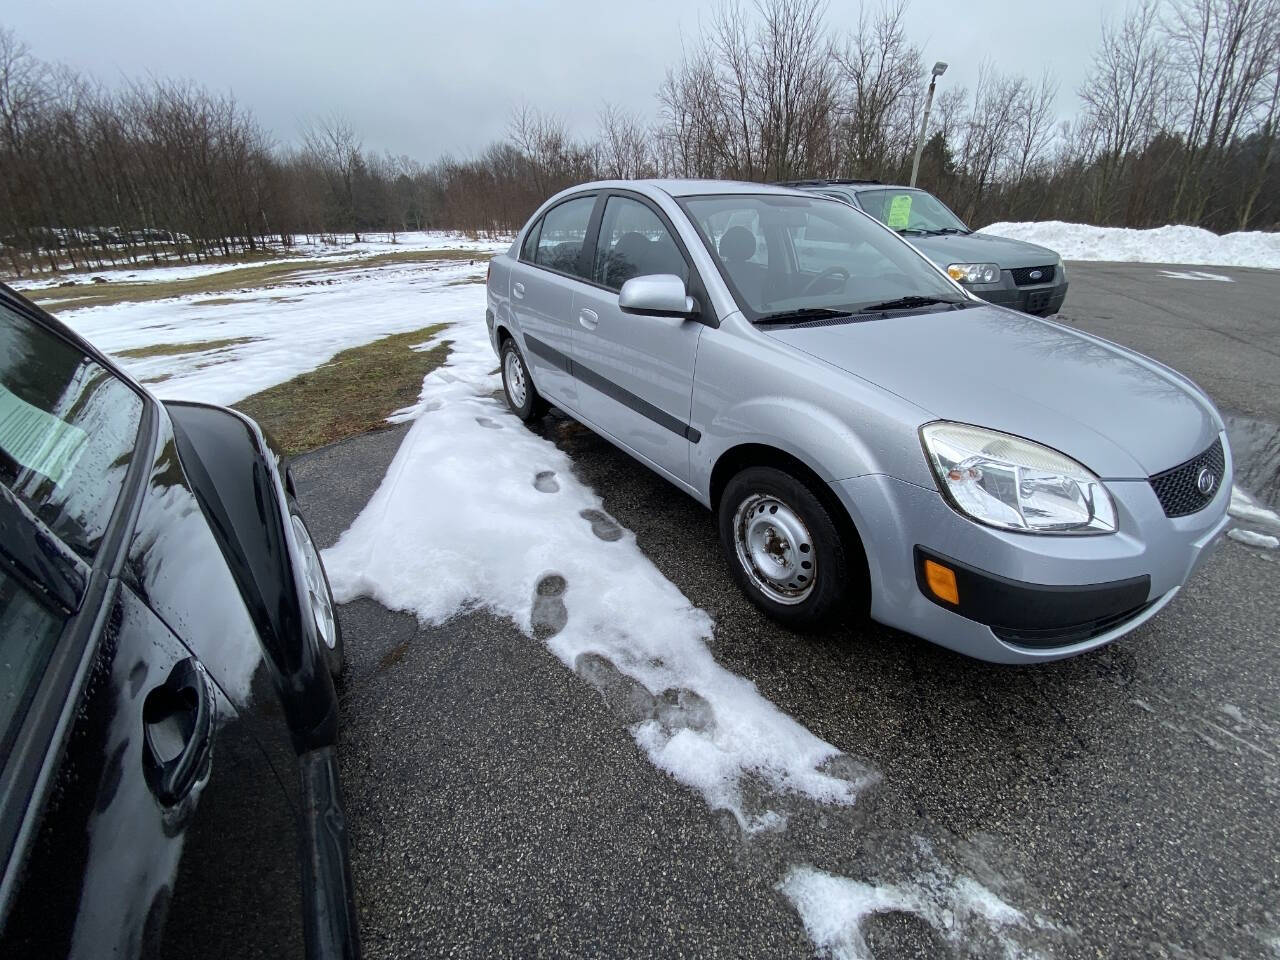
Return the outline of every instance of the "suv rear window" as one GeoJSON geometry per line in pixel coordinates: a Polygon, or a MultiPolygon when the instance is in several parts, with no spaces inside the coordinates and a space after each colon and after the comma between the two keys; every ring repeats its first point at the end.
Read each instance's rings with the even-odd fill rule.
{"type": "Polygon", "coordinates": [[[89,560],[96,552],[118,500],[135,449],[144,403],[138,394],[101,365],[33,321],[0,302],[0,481],[74,551],[89,560]]]}

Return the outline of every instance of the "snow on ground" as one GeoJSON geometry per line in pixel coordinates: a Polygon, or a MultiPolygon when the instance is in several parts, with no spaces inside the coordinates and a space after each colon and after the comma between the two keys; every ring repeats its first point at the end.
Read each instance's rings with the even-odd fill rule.
{"type": "Polygon", "coordinates": [[[483,318],[483,285],[472,281],[483,279],[484,264],[443,260],[436,263],[382,266],[376,269],[309,272],[302,278],[266,289],[107,305],[60,312],[60,318],[108,354],[157,345],[246,338],[245,342],[199,352],[137,358],[119,357],[122,365],[161,397],[229,404],[322,365],[340,351],[387,336],[469,316],[483,318]]]}
{"type": "MultiPolygon", "coordinates": [[[[934,862],[910,884],[869,884],[804,866],[792,868],[776,888],[793,903],[811,940],[821,953],[837,960],[865,960],[873,956],[863,936],[862,924],[872,915],[884,913],[912,913],[926,922],[962,955],[986,955],[977,946],[994,946],[1009,957],[1028,955],[1011,933],[1028,925],[1028,918],[977,881],[955,874],[925,852],[934,862]]],[[[1038,916],[1034,924],[1042,928],[1050,925],[1038,916]]]]}
{"type": "Polygon", "coordinates": [[[1280,538],[1273,536],[1242,528],[1234,528],[1228,531],[1228,536],[1233,539],[1246,545],[1268,549],[1275,549],[1280,546],[1280,538]]]}
{"type": "Polygon", "coordinates": [[[730,810],[747,831],[782,827],[782,817],[773,811],[754,812],[743,800],[744,781],[758,779],[780,794],[799,794],[824,803],[851,804],[871,776],[843,778],[824,771],[839,752],[773,706],[750,682],[718,666],[706,644],[713,625],[643,556],[632,535],[603,514],[600,498],[573,477],[571,460],[553,444],[525,428],[492,393],[502,385],[483,323],[476,317],[456,324],[440,337],[454,344],[448,364],[426,376],[419,404],[400,416],[416,418],[378,492],[324,560],[339,603],[370,595],[389,608],[414,612],[423,623],[436,624],[480,606],[509,617],[526,633],[544,638],[553,653],[608,695],[615,692],[634,710],[632,734],[657,766],[701,793],[712,808],[730,810]]]}
{"type": "Polygon", "coordinates": [[[1280,233],[1242,232],[1220,235],[1195,227],[1176,225],[1147,229],[1101,227],[1057,221],[1038,222],[1000,222],[981,228],[980,232],[1022,240],[1048,247],[1068,260],[1158,263],[1254,267],[1280,269],[1280,233]]]}
{"type": "Polygon", "coordinates": [[[475,239],[461,233],[440,231],[415,231],[396,234],[394,238],[386,234],[368,234],[357,243],[352,235],[340,235],[331,242],[317,238],[309,238],[287,247],[271,247],[271,251],[280,255],[269,260],[205,263],[174,263],[164,266],[115,266],[100,270],[65,271],[55,275],[46,275],[9,281],[14,289],[29,291],[56,287],[71,279],[81,284],[92,283],[95,277],[113,283],[172,282],[270,263],[302,263],[316,259],[339,260],[364,259],[378,254],[398,251],[471,250],[478,252],[497,252],[508,248],[512,238],[475,239]]]}

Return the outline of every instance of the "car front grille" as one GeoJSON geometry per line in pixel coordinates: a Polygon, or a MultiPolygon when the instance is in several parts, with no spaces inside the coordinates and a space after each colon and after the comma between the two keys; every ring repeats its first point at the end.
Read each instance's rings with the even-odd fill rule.
{"type": "Polygon", "coordinates": [[[1225,469],[1225,456],[1220,437],[1208,448],[1200,454],[1184,463],[1149,478],[1150,483],[1168,517],[1179,517],[1189,515],[1203,509],[1213,498],[1221,484],[1225,469]],[[1199,482],[1202,470],[1207,470],[1212,476],[1212,483],[1206,492],[1200,491],[1199,482]]]}
{"type": "Polygon", "coordinates": [[[1112,615],[1068,626],[1039,629],[991,626],[992,632],[1002,641],[1019,646],[1033,648],[1049,648],[1072,645],[1094,639],[1107,633],[1140,616],[1160,599],[1156,598],[1131,609],[1112,615]]]}
{"type": "Polygon", "coordinates": [[[1056,265],[1048,265],[1046,266],[1038,266],[1018,268],[1014,268],[1010,271],[1017,286],[1022,286],[1051,283],[1055,279],[1056,271],[1056,265]]]}

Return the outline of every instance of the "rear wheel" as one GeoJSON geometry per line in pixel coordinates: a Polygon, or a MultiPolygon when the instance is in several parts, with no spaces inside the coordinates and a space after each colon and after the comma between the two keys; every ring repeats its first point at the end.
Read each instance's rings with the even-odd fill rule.
{"type": "Polygon", "coordinates": [[[295,540],[300,550],[303,579],[306,594],[303,598],[304,614],[309,612],[313,619],[321,653],[332,677],[337,680],[345,670],[345,653],[342,634],[330,586],[317,548],[310,534],[297,504],[290,498],[289,506],[290,518],[295,540]]]}
{"type": "Polygon", "coordinates": [[[527,422],[545,415],[549,406],[546,400],[540,396],[534,386],[526,364],[514,339],[509,338],[503,342],[501,350],[501,368],[504,391],[507,402],[513,413],[523,421],[527,422]]]}
{"type": "Polygon", "coordinates": [[[772,467],[749,467],[736,474],[725,487],[719,506],[719,525],[722,545],[734,578],[747,597],[773,618],[795,629],[819,627],[847,605],[851,584],[850,554],[828,509],[808,485],[790,474],[772,467]]]}

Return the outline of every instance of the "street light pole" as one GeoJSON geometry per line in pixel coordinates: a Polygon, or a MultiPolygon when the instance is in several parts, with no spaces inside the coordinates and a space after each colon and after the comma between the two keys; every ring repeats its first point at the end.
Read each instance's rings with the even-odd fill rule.
{"type": "Polygon", "coordinates": [[[916,147],[910,181],[910,186],[914,188],[916,184],[920,161],[925,140],[929,116],[937,78],[946,71],[948,64],[940,61],[933,66],[931,79],[927,93],[924,113],[916,147]]]}

